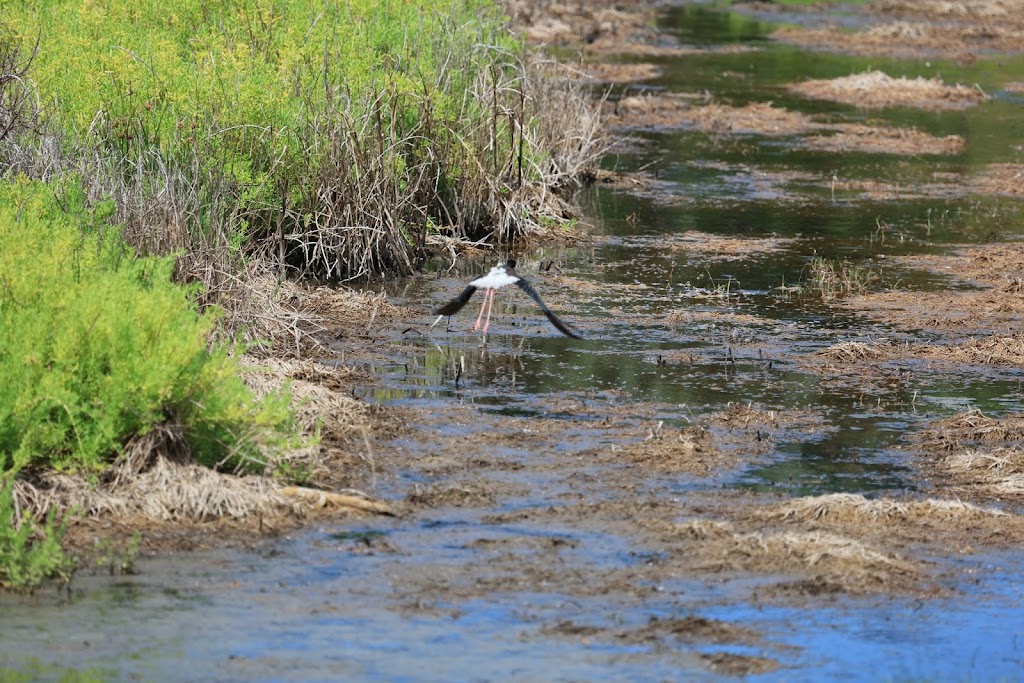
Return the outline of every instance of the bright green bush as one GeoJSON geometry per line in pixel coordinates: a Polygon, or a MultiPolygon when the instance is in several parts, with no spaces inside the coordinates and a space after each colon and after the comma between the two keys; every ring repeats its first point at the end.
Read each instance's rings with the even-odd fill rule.
{"type": "Polygon", "coordinates": [[[207,348],[215,317],[197,314],[189,291],[172,283],[173,257],[138,258],[109,223],[110,204],[88,209],[77,179],[47,185],[24,180],[0,183],[0,375],[6,384],[0,395],[0,586],[23,588],[68,571],[71,564],[60,548],[62,529],[52,515],[42,523],[14,507],[12,489],[15,475],[26,470],[58,469],[99,473],[117,457],[128,440],[159,425],[180,435],[196,459],[210,466],[262,468],[274,450],[294,444],[296,429],[287,394],[282,391],[257,401],[240,378],[231,347],[207,348]]]}
{"type": "Polygon", "coordinates": [[[144,433],[157,423],[169,426],[184,437],[197,460],[210,465],[264,462],[261,452],[280,444],[292,427],[286,396],[275,395],[258,403],[240,378],[230,348],[207,349],[214,317],[197,315],[188,291],[172,283],[173,258],[138,258],[122,243],[119,233],[104,222],[103,210],[87,210],[80,191],[71,190],[58,200],[52,188],[38,184],[19,183],[0,187],[0,376],[5,378],[6,390],[0,394],[0,471],[35,465],[75,470],[100,470],[109,463],[129,437],[144,433]]]}

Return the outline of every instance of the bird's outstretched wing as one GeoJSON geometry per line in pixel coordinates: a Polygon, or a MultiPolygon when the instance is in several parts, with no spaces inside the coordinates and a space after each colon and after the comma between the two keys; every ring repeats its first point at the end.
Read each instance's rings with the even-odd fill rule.
{"type": "MultiPolygon", "coordinates": [[[[582,337],[573,331],[547,307],[539,295],[527,281],[519,276],[515,283],[519,287],[537,303],[543,312],[553,325],[561,332],[567,336],[577,339],[582,339],[582,337]]],[[[463,296],[468,298],[464,291],[463,296]]]]}
{"type": "Polygon", "coordinates": [[[463,308],[478,287],[468,285],[459,296],[439,308],[435,312],[436,315],[453,315],[463,308]]]}

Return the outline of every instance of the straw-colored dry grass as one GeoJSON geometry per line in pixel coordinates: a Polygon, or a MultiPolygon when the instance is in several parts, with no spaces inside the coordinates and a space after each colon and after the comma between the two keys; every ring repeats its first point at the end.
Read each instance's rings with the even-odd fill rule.
{"type": "Polygon", "coordinates": [[[921,442],[930,451],[955,451],[983,444],[1008,444],[1016,442],[1024,442],[1024,414],[1011,414],[1001,418],[990,418],[978,410],[972,410],[967,412],[945,418],[934,423],[922,433],[921,442]]]}
{"type": "Polygon", "coordinates": [[[928,499],[920,500],[899,500],[890,498],[868,499],[858,494],[839,493],[812,497],[798,498],[768,507],[759,513],[764,519],[779,522],[806,524],[813,523],[876,533],[882,530],[898,528],[908,525],[928,527],[950,523],[960,525],[972,520],[988,520],[1010,518],[1008,514],[1002,511],[978,506],[957,500],[928,499]]]}
{"type": "Polygon", "coordinates": [[[756,407],[751,404],[743,404],[730,402],[725,410],[712,414],[706,418],[706,423],[720,426],[747,429],[758,427],[778,428],[780,423],[787,420],[787,415],[774,410],[766,410],[756,407]]]}
{"type": "Polygon", "coordinates": [[[701,427],[696,426],[684,428],[680,430],[666,429],[659,423],[656,427],[652,428],[644,441],[632,444],[616,449],[615,453],[616,459],[662,472],[684,472],[698,476],[706,476],[713,473],[732,459],[716,446],[712,434],[701,427]]]}
{"type": "Polygon", "coordinates": [[[855,151],[869,153],[904,154],[960,154],[966,149],[966,143],[963,137],[956,135],[938,137],[913,129],[867,126],[855,124],[836,126],[837,132],[830,134],[805,137],[802,143],[810,148],[823,151],[836,152],[855,151]]]}
{"type": "Polygon", "coordinates": [[[1020,0],[873,0],[872,9],[882,12],[900,15],[912,15],[946,19],[973,19],[989,21],[996,20],[1002,23],[1019,24],[1024,23],[1024,2],[1020,0]]]}
{"type": "Polygon", "coordinates": [[[693,123],[702,130],[713,133],[753,133],[761,135],[789,135],[821,127],[811,117],[800,112],[774,106],[768,103],[751,103],[743,107],[737,107],[715,103],[694,108],[692,115],[693,123]]]}
{"type": "Polygon", "coordinates": [[[502,0],[501,4],[509,15],[513,29],[522,33],[528,41],[535,44],[554,45],[586,45],[589,49],[616,48],[624,43],[640,43],[651,42],[658,33],[650,21],[648,4],[630,1],[613,3],[603,2],[560,2],[528,0],[502,0]]]}
{"type": "Polygon", "coordinates": [[[898,343],[883,341],[873,343],[853,342],[843,342],[817,352],[815,356],[831,361],[847,364],[852,364],[864,361],[920,359],[953,364],[960,366],[966,365],[1007,366],[1024,367],[1024,335],[993,335],[986,337],[971,338],[959,343],[944,345],[908,342],[898,343]]]}
{"type": "Polygon", "coordinates": [[[1017,447],[986,449],[969,449],[943,457],[938,466],[942,473],[960,489],[964,489],[993,498],[1020,497],[1024,496],[1024,449],[1017,447]]]}
{"type": "Polygon", "coordinates": [[[739,107],[718,103],[698,104],[700,96],[643,94],[624,98],[616,102],[608,102],[605,107],[609,126],[621,128],[657,128],[692,127],[712,135],[756,134],[762,136],[805,136],[794,139],[794,143],[816,150],[835,152],[857,151],[871,153],[904,154],[959,154],[966,148],[962,136],[953,135],[938,137],[913,129],[874,126],[852,123],[830,123],[818,121],[803,113],[775,106],[771,103],[752,103],[739,107]]]}
{"type": "Polygon", "coordinates": [[[271,527],[300,519],[317,509],[344,507],[380,512],[385,509],[361,503],[361,499],[293,486],[272,474],[287,472],[319,485],[351,481],[356,476],[347,470],[375,469],[367,439],[383,421],[369,405],[350,396],[352,381],[361,377],[351,369],[292,359],[247,358],[242,363],[245,379],[258,397],[289,382],[298,424],[312,444],[282,454],[265,465],[266,475],[240,475],[218,472],[194,462],[178,426],[165,424],[131,440],[116,463],[98,477],[49,471],[16,480],[15,495],[21,513],[41,517],[53,510],[62,515],[72,511],[90,517],[146,520],[150,522],[197,522],[232,520],[257,520],[271,527]]]}
{"type": "Polygon", "coordinates": [[[937,78],[927,79],[920,77],[910,79],[903,77],[895,78],[876,70],[839,78],[826,80],[810,80],[789,86],[792,92],[811,98],[830,100],[865,108],[877,108],[903,106],[933,110],[944,109],[964,109],[987,100],[988,96],[977,88],[958,84],[949,86],[937,78]]]}
{"type": "Polygon", "coordinates": [[[1024,414],[1011,414],[1001,418],[990,418],[976,409],[935,422],[918,439],[921,452],[918,465],[928,473],[933,484],[968,495],[994,499],[1017,498],[1024,496],[1024,414]]]}
{"type": "Polygon", "coordinates": [[[85,474],[69,474],[47,471],[32,480],[16,480],[14,494],[22,510],[40,517],[53,510],[62,515],[74,510],[91,517],[107,515],[146,519],[152,521],[203,521],[226,518],[239,519],[257,517],[278,518],[301,514],[301,506],[281,494],[274,480],[261,476],[237,476],[218,472],[192,462],[182,438],[171,428],[159,428],[133,440],[125,449],[125,454],[97,483],[85,474]]]}
{"type": "Polygon", "coordinates": [[[734,237],[689,230],[663,239],[664,247],[674,252],[680,251],[694,254],[703,261],[710,259],[719,260],[749,260],[752,255],[765,256],[784,251],[793,245],[796,240],[782,237],[734,237]]]}
{"type": "Polygon", "coordinates": [[[772,34],[775,39],[813,48],[862,55],[883,55],[911,58],[934,56],[972,61],[982,52],[1020,52],[1024,46],[1024,4],[1017,0],[974,0],[961,2],[948,0],[875,0],[866,10],[870,15],[867,19],[868,27],[861,31],[853,31],[835,26],[816,27],[800,26],[783,26],[772,34]]]}
{"type": "Polygon", "coordinates": [[[978,50],[1019,51],[1024,33],[1021,29],[996,25],[978,26],[949,26],[913,21],[898,21],[877,26],[861,32],[851,32],[834,27],[812,28],[791,26],[779,28],[772,35],[773,39],[814,48],[863,55],[886,55],[904,57],[932,54],[940,54],[956,58],[971,59],[978,50]]]}
{"type": "Polygon", "coordinates": [[[657,78],[663,73],[663,69],[655,64],[647,63],[633,63],[621,64],[600,62],[587,64],[583,68],[583,73],[587,79],[603,83],[636,83],[657,78]]]}
{"type": "Polygon", "coordinates": [[[226,277],[218,295],[213,302],[224,311],[220,331],[223,335],[248,345],[247,354],[262,357],[273,356],[277,358],[306,358],[326,351],[328,338],[343,333],[347,336],[369,332],[373,327],[402,317],[403,311],[389,302],[383,293],[355,290],[345,286],[308,286],[289,279],[280,280],[264,265],[254,262],[248,266],[245,275],[226,277]]]}
{"type": "Polygon", "coordinates": [[[983,194],[995,194],[1017,196],[1024,194],[1024,164],[1001,163],[988,165],[983,172],[969,179],[972,191],[983,194]]]}
{"type": "Polygon", "coordinates": [[[816,356],[833,361],[848,363],[866,360],[875,360],[892,358],[890,351],[892,345],[888,342],[871,343],[855,342],[842,342],[816,352],[816,356]]]}
{"type": "Polygon", "coordinates": [[[786,574],[803,573],[847,592],[857,594],[906,588],[920,581],[923,574],[918,563],[861,541],[837,534],[821,531],[741,532],[728,521],[693,520],[677,526],[677,534],[693,539],[699,545],[697,560],[707,571],[751,571],[786,574]]]}
{"type": "Polygon", "coordinates": [[[342,441],[359,435],[371,427],[370,405],[351,396],[350,391],[353,379],[361,376],[357,372],[343,366],[328,366],[316,362],[267,358],[255,363],[245,365],[245,379],[257,395],[262,395],[288,382],[293,398],[293,404],[300,426],[310,433],[319,428],[322,438],[336,441],[342,441]]]}

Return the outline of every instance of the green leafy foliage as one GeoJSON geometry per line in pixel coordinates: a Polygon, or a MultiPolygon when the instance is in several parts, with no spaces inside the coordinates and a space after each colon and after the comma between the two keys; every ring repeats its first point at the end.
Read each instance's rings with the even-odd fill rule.
{"type": "Polygon", "coordinates": [[[15,508],[12,491],[14,470],[0,474],[0,587],[20,590],[30,588],[51,577],[67,578],[73,566],[72,560],[63,552],[59,542],[64,528],[56,523],[55,516],[51,514],[44,523],[38,523],[30,517],[22,517],[20,511],[15,508]]]}
{"type": "Polygon", "coordinates": [[[0,374],[6,381],[0,404],[0,585],[28,586],[68,568],[59,546],[60,530],[52,517],[42,524],[18,514],[12,499],[13,476],[21,470],[42,468],[98,472],[109,465],[129,439],[160,425],[179,433],[197,460],[210,466],[264,468],[269,456],[293,443],[296,430],[287,392],[276,392],[258,401],[241,379],[231,346],[207,347],[214,316],[198,314],[188,290],[172,283],[173,257],[138,258],[106,221],[109,205],[89,209],[77,182],[69,182],[66,189],[23,180],[0,185],[0,374]]]}
{"type": "Polygon", "coordinates": [[[181,432],[197,460],[207,464],[249,462],[261,466],[263,450],[280,443],[292,426],[287,395],[278,393],[258,402],[240,377],[231,346],[207,347],[215,316],[198,314],[187,290],[172,284],[173,258],[136,258],[115,229],[102,224],[102,211],[86,211],[84,198],[70,193],[57,202],[43,185],[20,183],[0,190],[0,374],[7,386],[0,396],[0,464],[5,470],[16,464],[42,464],[55,468],[100,470],[112,460],[128,437],[144,433],[156,424],[170,425],[181,432]]]}
{"type": "Polygon", "coordinates": [[[84,208],[84,198],[67,195],[62,208],[43,186],[21,184],[0,194],[0,372],[7,380],[7,390],[0,397],[0,466],[43,464],[55,468],[101,470],[129,437],[144,433],[155,424],[171,425],[183,434],[197,460],[210,465],[243,461],[261,464],[268,434],[279,440],[291,425],[286,396],[276,394],[258,403],[238,375],[230,346],[207,349],[214,316],[198,316],[187,290],[172,283],[173,258],[136,258],[112,228],[90,225],[99,215],[84,208]]]}

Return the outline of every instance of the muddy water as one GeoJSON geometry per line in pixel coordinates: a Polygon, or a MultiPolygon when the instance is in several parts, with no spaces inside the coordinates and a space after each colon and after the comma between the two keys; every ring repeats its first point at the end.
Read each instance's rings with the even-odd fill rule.
{"type": "MultiPolygon", "coordinates": [[[[642,515],[630,502],[671,503],[691,513],[709,493],[742,502],[753,492],[796,496],[838,492],[899,495],[923,487],[905,456],[906,437],[924,422],[974,406],[996,414],[1021,409],[1021,373],[1014,369],[951,372],[921,365],[910,374],[836,380],[814,371],[805,359],[836,342],[909,337],[915,332],[872,323],[793,286],[805,283],[811,257],[844,258],[873,270],[876,288],[899,284],[925,290],[949,285],[940,277],[887,265],[887,259],[1024,230],[1021,207],[1016,201],[944,196],[880,201],[834,190],[827,179],[869,179],[907,185],[1010,158],[1024,142],[1020,102],[997,89],[982,66],[863,59],[807,52],[761,40],[769,25],[755,18],[686,5],[665,14],[664,23],[686,43],[707,46],[741,43],[758,52],[658,59],[665,75],[636,90],[709,92],[736,105],[758,100],[842,120],[874,119],[968,140],[968,154],[947,157],[820,153],[754,135],[722,138],[691,130],[635,132],[628,150],[606,158],[609,169],[645,169],[656,181],[641,193],[595,188],[584,200],[597,237],[588,246],[521,254],[522,272],[586,341],[560,337],[520,293],[502,292],[486,345],[471,330],[475,309],[428,333],[429,310],[489,264],[483,258],[406,283],[390,292],[393,301],[424,312],[407,332],[376,342],[377,363],[366,364],[382,381],[364,388],[366,398],[408,412],[416,428],[376,447],[379,453],[403,454],[409,465],[381,472],[374,493],[407,501],[410,514],[398,519],[319,525],[253,553],[227,552],[141,560],[137,577],[81,577],[69,597],[3,598],[0,663],[57,679],[64,668],[89,668],[100,680],[709,680],[740,675],[766,680],[1017,679],[1024,670],[1020,552],[931,558],[944,567],[940,597],[871,595],[778,600],[764,592],[779,577],[655,571],[670,560],[667,547],[599,513],[602,506],[642,515]],[[767,457],[738,457],[704,476],[629,470],[601,454],[658,430],[684,427],[735,403],[807,418],[775,433],[767,457]],[[924,113],[901,109],[867,113],[790,96],[783,84],[860,72],[870,66],[979,84],[997,99],[968,112],[924,113]],[[745,240],[735,248],[708,241],[709,236],[745,240]],[[690,630],[655,627],[687,623],[690,630]]],[[[1024,78],[1024,60],[1008,59],[1002,66],[1024,78]]]]}

